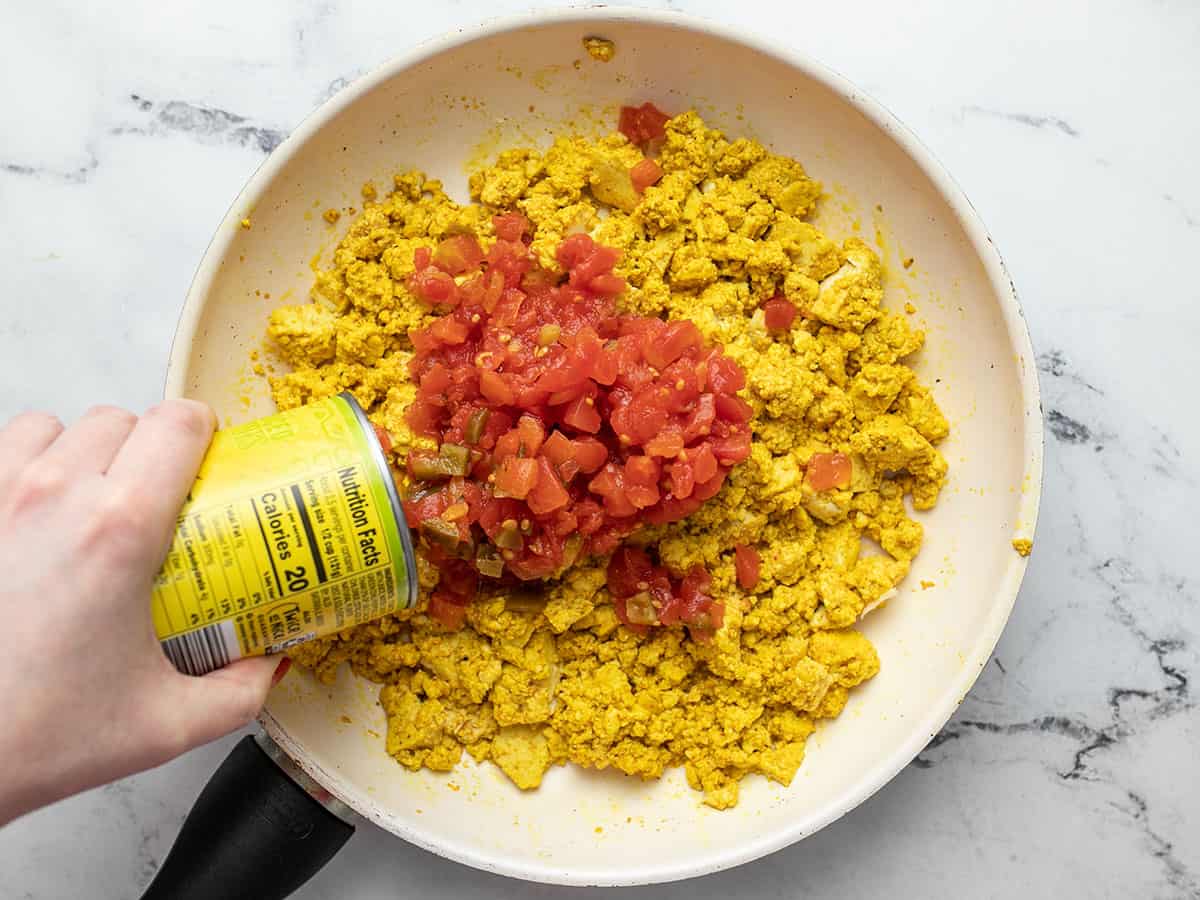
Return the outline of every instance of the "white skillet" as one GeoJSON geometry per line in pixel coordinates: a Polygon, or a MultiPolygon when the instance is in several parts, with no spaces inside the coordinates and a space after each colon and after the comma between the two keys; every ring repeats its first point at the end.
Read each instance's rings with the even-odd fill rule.
{"type": "Polygon", "coordinates": [[[310,115],[253,176],[219,228],[190,289],[171,354],[166,394],[199,397],[216,407],[224,424],[272,412],[265,381],[250,375],[248,353],[260,345],[270,308],[306,300],[312,277],[308,262],[319,252],[326,261],[347,220],[332,230],[319,218],[323,208],[358,205],[360,184],[370,179],[386,190],[393,172],[416,166],[440,178],[465,200],[465,169],[508,144],[547,141],[553,128],[611,129],[618,104],[651,100],[670,112],[693,106],[732,136],[747,134],[800,159],[831,193],[817,222],[836,236],[884,234],[890,306],[912,302],[930,338],[916,365],[953,424],[945,449],[952,479],[936,510],[925,516],[926,545],[899,594],[862,624],[881,654],[882,673],[854,694],[844,715],[815,734],[800,772],[789,788],[748,777],[737,808],[722,813],[705,808],[677,771],[657,784],[570,767],[552,770],[536,793],[522,793],[491,767],[465,764],[450,775],[408,772],[386,756],[375,688],[344,673],[333,689],[293,674],[273,694],[260,720],[269,735],[298,766],[358,814],[408,841],[480,869],[535,881],[579,885],[645,884],[697,876],[753,860],[813,833],[865,800],[912,760],[948,719],[985,665],[1011,611],[1026,566],[1009,541],[1033,534],[1042,474],[1042,421],[1033,351],[1012,284],[982,223],[952,179],[903,125],[842,78],[797,53],[725,27],[672,14],[628,9],[580,9],[531,15],[470,28],[417,47],[346,88],[310,115]],[[593,34],[614,40],[618,53],[609,64],[590,60],[580,42],[593,34]]]}

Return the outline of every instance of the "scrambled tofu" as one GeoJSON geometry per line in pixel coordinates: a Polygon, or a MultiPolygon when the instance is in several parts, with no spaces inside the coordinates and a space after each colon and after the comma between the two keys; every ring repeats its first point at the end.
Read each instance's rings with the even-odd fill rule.
{"type": "Polygon", "coordinates": [[[607,39],[596,37],[588,37],[583,39],[582,43],[585,50],[589,55],[593,59],[600,62],[610,62],[615,56],[616,51],[614,42],[607,39]]]}
{"type": "MultiPolygon", "coordinates": [[[[853,688],[878,673],[878,655],[856,626],[863,614],[892,596],[922,544],[922,529],[905,508],[934,505],[948,468],[936,445],[949,433],[945,417],[904,360],[921,347],[924,335],[884,308],[880,261],[867,245],[854,237],[839,244],[805,221],[822,193],[800,164],[745,139],[730,141],[691,111],[670,119],[659,159],[665,175],[642,194],[632,193],[625,172],[642,157],[620,134],[592,140],[566,135],[545,150],[511,149],[469,179],[473,204],[461,207],[418,171],[397,175],[391,193],[372,196],[318,278],[312,303],[276,310],[267,328],[272,344],[292,371],[271,380],[275,402],[284,409],[349,389],[393,439],[396,464],[422,443],[403,422],[416,388],[408,381],[409,330],[426,324],[432,314],[408,292],[414,249],[467,230],[491,240],[491,215],[514,208],[534,225],[533,247],[545,266],[556,269],[553,251],[565,234],[582,228],[623,253],[618,270],[631,286],[621,303],[631,313],[690,318],[748,373],[743,397],[755,408],[753,451],[716,497],[683,523],[642,530],[634,540],[657,546],[661,561],[680,572],[699,562],[712,572],[714,594],[727,606],[724,625],[709,643],[692,642],[682,629],[658,628],[641,637],[619,624],[605,589],[604,560],[583,561],[537,596],[484,595],[471,607],[465,630],[450,634],[417,609],[294,649],[295,659],[329,682],[342,664],[380,685],[380,702],[388,717],[387,750],[402,766],[447,771],[468,755],[495,763],[521,789],[536,788],[550,765],[569,763],[651,779],[678,765],[711,807],[734,806],[740,780],[752,772],[787,785],[803,761],[806,740],[820,721],[839,716],[853,688]],[[812,454],[834,451],[850,455],[854,475],[846,488],[815,492],[803,477],[812,454]],[[802,313],[790,332],[773,336],[765,327],[761,304],[781,293],[802,313]],[[761,556],[761,576],[752,591],[739,588],[732,559],[735,544],[753,544],[761,556]]],[[[425,594],[437,584],[437,571],[420,567],[425,594]]]]}

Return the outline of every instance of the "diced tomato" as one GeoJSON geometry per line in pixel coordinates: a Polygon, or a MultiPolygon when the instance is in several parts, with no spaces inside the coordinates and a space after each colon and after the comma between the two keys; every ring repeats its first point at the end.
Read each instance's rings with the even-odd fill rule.
{"type": "Polygon", "coordinates": [[[716,475],[718,468],[718,462],[709,444],[706,443],[688,451],[688,459],[692,467],[695,478],[700,482],[706,482],[716,475]]]}
{"type": "Polygon", "coordinates": [[[445,272],[432,267],[427,267],[416,271],[411,278],[409,284],[410,289],[417,298],[432,306],[447,305],[452,305],[456,297],[457,287],[453,278],[445,272]]]}
{"type": "Polygon", "coordinates": [[[507,458],[518,456],[521,441],[519,429],[513,428],[506,432],[497,439],[493,453],[493,457],[498,464],[507,458]]]}
{"type": "Polygon", "coordinates": [[[645,444],[645,451],[648,455],[674,459],[684,448],[684,443],[681,425],[670,423],[663,427],[660,431],[645,444]]]}
{"type": "Polygon", "coordinates": [[[804,481],[817,492],[833,489],[844,489],[850,486],[852,475],[852,462],[848,455],[840,453],[820,453],[813,453],[805,472],[804,481]]]}
{"type": "Polygon", "coordinates": [[[639,548],[626,546],[617,550],[610,559],[606,572],[607,586],[611,595],[615,597],[627,598],[647,589],[652,576],[654,567],[645,551],[639,548]]]}
{"type": "Polygon", "coordinates": [[[554,517],[550,526],[554,533],[562,537],[567,537],[577,531],[579,522],[578,517],[575,513],[561,510],[554,517]]]}
{"type": "Polygon", "coordinates": [[[645,349],[645,358],[653,366],[661,370],[673,363],[686,351],[697,349],[703,345],[703,337],[694,323],[684,320],[677,320],[667,324],[652,342],[648,343],[645,349]]]}
{"type": "Polygon", "coordinates": [[[714,354],[709,358],[708,367],[708,383],[714,392],[725,394],[734,394],[745,387],[745,377],[741,368],[731,358],[718,354],[714,354]]]}
{"type": "Polygon", "coordinates": [[[645,158],[631,168],[630,175],[635,190],[640,193],[644,192],[646,188],[655,184],[663,177],[663,168],[653,159],[645,158]]]}
{"type": "Polygon", "coordinates": [[[605,465],[598,474],[594,476],[588,485],[589,490],[603,498],[605,510],[611,515],[618,517],[630,516],[637,512],[637,508],[626,495],[624,481],[624,472],[610,462],[605,465]]]}
{"type": "Polygon", "coordinates": [[[592,277],[588,284],[588,288],[591,292],[603,296],[618,296],[626,289],[626,283],[624,279],[612,273],[602,273],[592,277]]]}
{"type": "Polygon", "coordinates": [[[695,480],[694,466],[689,462],[680,460],[667,466],[671,481],[671,495],[677,499],[684,499],[690,496],[694,490],[695,480]]]}
{"type": "Polygon", "coordinates": [[[714,631],[720,629],[724,623],[725,606],[723,602],[714,600],[709,608],[709,613],[712,625],[711,626],[714,631]]]}
{"type": "Polygon", "coordinates": [[[624,289],[624,281],[619,279],[620,284],[610,281],[604,281],[598,284],[596,280],[607,276],[611,277],[611,271],[619,257],[619,252],[613,248],[593,244],[591,252],[574,266],[570,267],[569,284],[574,288],[590,290],[605,296],[612,296],[624,289]]]}
{"type": "Polygon", "coordinates": [[[452,631],[460,630],[464,625],[467,613],[467,605],[455,602],[448,595],[441,591],[435,591],[430,598],[427,611],[429,617],[440,623],[445,628],[452,631]]]}
{"type": "Polygon", "coordinates": [[[618,548],[611,558],[606,573],[607,584],[618,619],[629,627],[686,624],[696,639],[709,638],[723,623],[723,607],[711,597],[711,577],[703,566],[696,565],[680,579],[661,566],[655,565],[643,549],[627,547],[618,548]]]}
{"type": "Polygon", "coordinates": [[[660,110],[649,101],[638,107],[623,106],[620,111],[618,129],[631,143],[639,145],[647,142],[665,137],[665,124],[671,117],[660,110]]]}
{"type": "Polygon", "coordinates": [[[459,275],[478,268],[485,257],[474,235],[458,234],[447,238],[440,242],[432,256],[433,265],[451,275],[459,275]]]}
{"type": "Polygon", "coordinates": [[[574,508],[579,532],[584,535],[591,535],[596,533],[604,523],[605,519],[602,507],[596,501],[589,499],[584,499],[575,504],[574,508]]]}
{"type": "Polygon", "coordinates": [[[542,457],[537,460],[537,481],[528,495],[528,505],[535,515],[541,516],[565,506],[571,500],[569,495],[548,459],[542,457]]]}
{"type": "Polygon", "coordinates": [[[485,496],[481,503],[478,522],[488,537],[494,540],[500,532],[505,522],[509,520],[518,521],[524,514],[521,502],[515,499],[490,496],[485,496]]]}
{"type": "Polygon", "coordinates": [[[638,507],[632,503],[622,487],[604,497],[604,506],[607,513],[612,517],[621,518],[635,515],[638,511],[638,507]]]}
{"type": "Polygon", "coordinates": [[[595,329],[589,325],[583,325],[575,331],[573,336],[567,341],[570,345],[569,356],[579,367],[585,377],[591,377],[596,368],[596,364],[603,353],[604,347],[595,329]]]}
{"type": "Polygon", "coordinates": [[[667,392],[663,401],[666,409],[673,414],[690,412],[700,394],[695,362],[688,356],[684,356],[673,363],[662,372],[659,382],[667,392]]]}
{"type": "Polygon", "coordinates": [[[712,393],[700,394],[695,408],[684,423],[683,436],[685,442],[689,442],[699,437],[707,436],[710,432],[716,416],[715,398],[712,393]]]}
{"type": "Polygon", "coordinates": [[[538,468],[537,461],[533,459],[525,459],[514,456],[510,456],[503,460],[496,471],[496,479],[495,484],[497,491],[502,492],[505,496],[517,499],[524,499],[535,485],[538,475],[538,468]]]}
{"type": "Polygon", "coordinates": [[[741,424],[749,422],[753,417],[753,409],[750,404],[738,397],[724,394],[720,394],[715,397],[716,412],[721,418],[732,423],[741,424]]]}
{"type": "Polygon", "coordinates": [[[759,582],[761,561],[758,551],[752,546],[739,544],[735,546],[734,551],[735,572],[738,585],[745,590],[752,590],[759,582]]]}
{"type": "Polygon", "coordinates": [[[656,610],[655,620],[661,624],[661,613],[676,602],[676,587],[666,568],[656,565],[648,585],[648,592],[652,599],[652,603],[656,610]]]}
{"type": "Polygon", "coordinates": [[[549,405],[560,406],[582,399],[592,399],[586,381],[549,393],[546,401],[549,405]]]}
{"type": "Polygon", "coordinates": [[[576,233],[567,236],[559,245],[555,252],[556,259],[564,269],[571,270],[581,264],[594,250],[595,244],[591,237],[584,233],[576,233]]]}
{"type": "Polygon", "coordinates": [[[637,335],[652,338],[659,333],[665,324],[662,320],[652,317],[622,316],[618,321],[619,332],[620,336],[637,335]]]}
{"type": "Polygon", "coordinates": [[[561,431],[554,430],[542,446],[541,454],[548,459],[563,482],[569,484],[582,469],[576,458],[576,448],[572,441],[565,437],[561,431]]]}
{"type": "Polygon", "coordinates": [[[711,597],[706,596],[711,593],[711,575],[703,566],[694,565],[682,580],[678,593],[687,611],[695,613],[706,600],[711,601],[711,597]]]}
{"type": "Polygon", "coordinates": [[[489,271],[496,271],[502,274],[506,288],[517,288],[533,265],[533,260],[529,257],[528,250],[523,243],[503,240],[497,240],[488,251],[487,262],[489,271]]]}
{"type": "Polygon", "coordinates": [[[701,643],[707,643],[723,625],[725,608],[723,602],[712,600],[703,618],[707,618],[708,621],[688,626],[688,630],[693,639],[701,643]]]}
{"type": "Polygon", "coordinates": [[[448,345],[462,344],[471,333],[468,325],[455,317],[443,316],[435,321],[429,328],[429,334],[448,345]]]}
{"type": "Polygon", "coordinates": [[[546,415],[544,408],[548,401],[549,394],[545,391],[527,384],[518,384],[515,390],[516,397],[515,402],[517,406],[536,411],[540,415],[546,415]]]}
{"type": "Polygon", "coordinates": [[[481,273],[459,285],[458,291],[461,307],[480,307],[485,311],[489,313],[493,311],[504,289],[504,279],[502,274],[496,271],[490,271],[481,273]]]}
{"type": "Polygon", "coordinates": [[[465,604],[470,603],[475,597],[478,586],[478,574],[466,561],[454,559],[444,561],[439,568],[439,590],[444,591],[453,601],[465,604]]]}
{"type": "Polygon", "coordinates": [[[667,423],[668,413],[661,405],[661,399],[656,399],[652,391],[643,389],[626,405],[614,409],[611,415],[611,424],[619,439],[629,439],[632,443],[643,444],[655,437],[667,423]]]}
{"type": "Polygon", "coordinates": [[[553,551],[542,553],[535,553],[531,550],[528,554],[510,561],[506,564],[509,571],[521,580],[533,580],[544,579],[554,574],[558,566],[555,560],[553,551]]]}
{"type": "Polygon", "coordinates": [[[693,639],[704,641],[709,639],[723,624],[724,607],[711,597],[711,576],[702,566],[694,566],[681,581],[677,592],[678,602],[673,612],[679,621],[687,625],[693,639]]]}
{"type": "Polygon", "coordinates": [[[480,379],[479,385],[480,393],[490,402],[497,405],[512,405],[515,401],[515,395],[503,376],[496,371],[482,370],[479,375],[480,379]]]}
{"type": "Polygon", "coordinates": [[[597,384],[607,386],[613,384],[618,374],[618,359],[615,353],[607,349],[601,349],[593,360],[589,375],[597,384]]]}
{"type": "Polygon", "coordinates": [[[705,482],[697,483],[693,491],[692,498],[703,502],[711,498],[717,494],[724,483],[728,470],[722,468],[718,470],[717,474],[705,482]]]}
{"type": "Polygon", "coordinates": [[[575,460],[575,444],[560,431],[554,430],[546,439],[542,446],[541,451],[553,465],[558,466],[565,462],[575,460]]]}
{"type": "Polygon", "coordinates": [[[506,213],[506,214],[494,216],[492,220],[496,235],[500,240],[516,242],[520,241],[529,228],[529,222],[526,217],[518,213],[506,213]]]}
{"type": "Polygon", "coordinates": [[[501,328],[512,327],[518,321],[525,298],[525,294],[516,288],[508,287],[502,293],[492,314],[492,322],[501,328]]]}
{"type": "MultiPolygon", "coordinates": [[[[580,556],[611,554],[642,522],[663,523],[683,519],[719,490],[731,466],[749,451],[749,406],[734,394],[745,383],[740,368],[716,345],[707,345],[693,323],[617,314],[613,297],[625,289],[624,280],[612,272],[620,254],[580,233],[564,239],[555,253],[566,277],[536,266],[528,245],[529,221],[515,212],[494,218],[495,238],[484,257],[475,238],[459,234],[415,253],[411,286],[425,302],[444,309],[428,326],[410,332],[414,352],[408,367],[418,392],[405,417],[412,430],[442,445],[468,449],[467,474],[436,482],[438,489],[405,502],[405,514],[414,528],[432,519],[453,523],[462,549],[485,539],[496,546],[508,578],[537,579],[558,573],[580,556]]],[[[632,614],[639,621],[658,623],[657,612],[665,610],[700,635],[712,624],[712,608],[691,618],[675,577],[657,566],[632,614]]],[[[422,540],[421,551],[443,574],[434,608],[448,600],[468,602],[475,583],[453,586],[465,573],[476,579],[476,564],[432,540],[422,540]]],[[[413,450],[408,461],[433,463],[443,452],[413,450]]],[[[461,617],[451,610],[445,614],[451,625],[461,617]]]]}
{"type": "Polygon", "coordinates": [[[494,449],[500,437],[510,429],[512,424],[512,417],[504,411],[493,407],[488,412],[488,417],[478,444],[479,449],[484,451],[494,449]]]}
{"type": "Polygon", "coordinates": [[[438,517],[453,502],[447,490],[439,490],[424,494],[418,498],[405,500],[403,504],[406,520],[411,528],[418,528],[422,522],[428,519],[438,517]]]}
{"type": "Polygon", "coordinates": [[[406,421],[416,434],[427,436],[435,436],[438,432],[438,425],[442,418],[442,412],[439,407],[422,398],[418,398],[409,409],[405,416],[406,421]]]}
{"type": "Polygon", "coordinates": [[[542,446],[546,434],[545,429],[540,420],[533,416],[527,414],[521,416],[518,421],[517,428],[520,440],[518,454],[523,457],[535,457],[542,446]]]}
{"type": "Polygon", "coordinates": [[[581,468],[578,462],[572,458],[554,467],[564,483],[569,485],[574,478],[581,472],[581,468]]]}
{"type": "Polygon", "coordinates": [[[602,421],[591,398],[581,396],[569,404],[564,411],[562,418],[563,423],[577,430],[595,434],[601,429],[602,421]]]}
{"type": "Polygon", "coordinates": [[[543,297],[554,290],[559,280],[557,276],[544,269],[538,268],[532,268],[522,277],[519,287],[528,294],[543,297]]]}
{"type": "Polygon", "coordinates": [[[583,437],[574,440],[575,457],[579,464],[582,472],[589,474],[599,470],[607,460],[609,453],[607,448],[599,441],[593,438],[583,437]]]}
{"type": "Polygon", "coordinates": [[[797,310],[794,304],[785,298],[777,295],[768,300],[763,306],[766,329],[773,333],[782,333],[790,330],[797,315],[797,310]]]}
{"type": "Polygon", "coordinates": [[[712,450],[718,461],[728,465],[740,462],[749,457],[751,448],[751,435],[745,431],[741,431],[724,438],[718,438],[712,442],[712,450]]]}
{"type": "Polygon", "coordinates": [[[668,497],[664,499],[658,504],[644,512],[645,519],[649,524],[658,525],[679,521],[692,514],[703,505],[704,500],[697,498],[693,491],[691,496],[679,499],[668,497]]]}
{"type": "Polygon", "coordinates": [[[429,368],[420,380],[421,392],[427,396],[440,394],[448,389],[452,382],[450,370],[439,362],[429,368]]]}
{"type": "Polygon", "coordinates": [[[710,603],[712,598],[706,595],[710,581],[707,571],[702,566],[697,566],[682,579],[660,611],[660,622],[664,625],[672,625],[697,621],[710,603]]]}
{"type": "Polygon", "coordinates": [[[641,509],[651,506],[660,500],[658,485],[660,474],[660,465],[653,457],[639,455],[632,456],[626,461],[624,475],[625,494],[633,505],[641,509]]]}
{"type": "Polygon", "coordinates": [[[573,346],[564,354],[557,356],[553,365],[547,368],[537,381],[537,385],[540,389],[551,392],[551,402],[565,402],[582,394],[588,381],[588,372],[591,368],[589,360],[585,358],[587,350],[573,346]],[[569,394],[566,398],[555,401],[554,393],[569,394]]]}

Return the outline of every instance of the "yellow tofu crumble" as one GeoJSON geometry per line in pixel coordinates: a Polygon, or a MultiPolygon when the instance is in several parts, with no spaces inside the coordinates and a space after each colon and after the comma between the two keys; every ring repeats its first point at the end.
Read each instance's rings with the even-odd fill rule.
{"type": "Polygon", "coordinates": [[[449,633],[422,612],[438,572],[421,566],[422,601],[416,609],[293,649],[293,657],[327,683],[347,661],[355,674],[380,684],[380,702],[388,718],[386,751],[408,769],[452,770],[464,754],[496,764],[519,788],[536,788],[551,765],[569,763],[652,779],[679,765],[707,804],[720,810],[736,804],[740,779],[751,773],[790,784],[818,720],[838,717],[854,687],[878,674],[879,657],[856,623],[900,585],[922,543],[922,528],[905,507],[932,508],[946,479],[947,463],[936,447],[950,429],[929,390],[904,362],[925,340],[903,315],[884,310],[881,261],[857,238],[836,242],[808,222],[822,191],[798,163],[745,138],[731,141],[691,110],[669,120],[659,156],[663,179],[640,194],[629,192],[627,172],[643,155],[622,136],[561,136],[547,149],[511,149],[469,177],[472,204],[461,206],[419,171],[398,174],[386,195],[368,184],[363,208],[315,282],[312,302],[275,310],[267,328],[273,348],[291,370],[270,380],[280,410],[349,389],[394,442],[396,463],[430,441],[412,435],[403,418],[416,393],[408,374],[409,330],[428,324],[433,315],[407,289],[415,250],[462,231],[476,234],[486,248],[493,238],[491,216],[517,209],[533,223],[532,248],[544,267],[557,271],[554,249],[567,233],[582,230],[623,252],[616,271],[630,286],[618,305],[631,314],[690,319],[746,370],[743,397],[754,409],[752,449],[718,495],[682,523],[642,529],[632,541],[656,545],[663,564],[681,572],[701,563],[713,574],[713,595],[725,604],[725,623],[709,643],[694,642],[682,629],[658,628],[641,637],[619,623],[605,588],[605,559],[583,561],[547,587],[541,600],[484,592],[469,609],[466,628],[449,633]],[[812,454],[833,451],[851,456],[854,478],[845,490],[814,492],[802,477],[812,454]],[[801,313],[790,333],[768,333],[760,305],[775,295],[787,296],[801,313]],[[753,545],[761,556],[761,575],[753,590],[741,590],[734,575],[733,546],[753,545]]]}

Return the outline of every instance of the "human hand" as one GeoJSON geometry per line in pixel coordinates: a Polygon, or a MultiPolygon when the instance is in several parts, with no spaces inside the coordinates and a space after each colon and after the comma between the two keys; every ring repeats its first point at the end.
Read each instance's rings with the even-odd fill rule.
{"type": "Polygon", "coordinates": [[[152,585],[170,546],[178,515],[212,435],[215,420],[209,407],[195,401],[177,400],[162,403],[139,418],[117,408],[93,408],[68,429],[46,414],[26,413],[0,428],[0,690],[4,714],[0,729],[0,825],[28,811],[74,793],[159,764],[250,722],[266,699],[279,659],[249,658],[199,678],[180,674],[162,653],[149,611],[152,585]]]}

